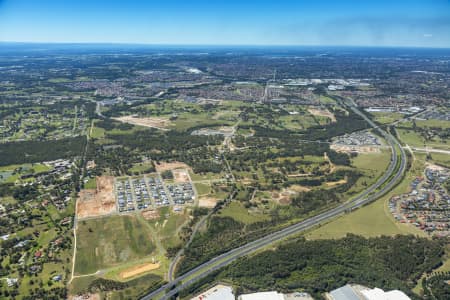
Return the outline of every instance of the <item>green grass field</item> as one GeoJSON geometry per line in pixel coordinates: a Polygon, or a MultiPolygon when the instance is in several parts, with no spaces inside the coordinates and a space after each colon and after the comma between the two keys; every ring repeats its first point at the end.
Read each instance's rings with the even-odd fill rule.
{"type": "Polygon", "coordinates": [[[140,220],[132,216],[113,216],[97,219],[80,221],[77,230],[77,247],[75,271],[78,275],[94,273],[98,270],[116,266],[119,264],[133,260],[139,259],[152,254],[155,249],[155,246],[152,241],[152,236],[151,232],[145,224],[140,220]]]}
{"type": "Polygon", "coordinates": [[[396,130],[401,141],[411,146],[418,147],[424,147],[425,143],[424,139],[417,133],[412,130],[400,129],[396,130]]]}
{"type": "Polygon", "coordinates": [[[372,170],[381,173],[386,169],[389,163],[391,154],[390,150],[385,149],[380,152],[376,153],[364,153],[359,155],[352,159],[352,166],[359,170],[372,170]]]}
{"type": "Polygon", "coordinates": [[[394,122],[403,118],[405,116],[402,114],[398,113],[378,112],[373,112],[371,113],[374,117],[374,121],[383,124],[388,124],[394,122]]]}
{"type": "Polygon", "coordinates": [[[192,127],[200,126],[223,125],[221,124],[232,125],[233,122],[222,120],[213,119],[213,115],[208,113],[197,114],[187,113],[180,114],[176,120],[172,121],[173,123],[172,128],[179,130],[186,130],[192,127]]]}
{"type": "Polygon", "coordinates": [[[442,153],[431,153],[431,161],[436,163],[447,167],[450,168],[450,155],[442,153]]]}
{"type": "Polygon", "coordinates": [[[196,181],[211,180],[217,179],[224,178],[224,174],[222,173],[210,173],[212,172],[201,174],[195,173],[190,170],[189,171],[189,176],[190,176],[192,181],[196,181]]]}
{"type": "Polygon", "coordinates": [[[96,189],[97,187],[96,178],[94,177],[95,178],[91,178],[85,183],[84,188],[87,189],[96,189]]]}
{"type": "Polygon", "coordinates": [[[150,162],[146,163],[139,163],[133,164],[132,169],[131,167],[129,171],[133,173],[141,173],[139,174],[150,173],[147,171],[153,167],[153,164],[150,162]]]}
{"type": "Polygon", "coordinates": [[[95,124],[94,122],[94,126],[91,132],[91,133],[90,137],[92,138],[101,139],[105,137],[105,129],[95,126],[95,124]]]}
{"type": "MultiPolygon", "coordinates": [[[[292,115],[282,116],[279,118],[281,127],[291,130],[301,130],[306,129],[312,126],[319,125],[316,121],[316,119],[320,119],[320,117],[314,117],[310,114],[309,113],[305,115],[292,115]]],[[[323,124],[326,124],[326,122],[323,122],[323,124]]]]}
{"type": "MultiPolygon", "coordinates": [[[[325,239],[340,238],[349,233],[361,235],[367,237],[371,237],[383,235],[410,234],[421,235],[425,235],[423,232],[416,229],[411,226],[404,224],[396,223],[386,206],[386,202],[389,197],[385,197],[367,206],[361,208],[349,214],[345,215],[318,228],[306,234],[306,238],[311,239],[325,239]]],[[[405,190],[408,184],[402,184],[394,192],[389,195],[398,194],[405,190]]]]}
{"type": "Polygon", "coordinates": [[[450,148],[450,144],[438,139],[439,138],[433,138],[429,140],[426,141],[420,134],[416,132],[411,129],[396,129],[397,132],[401,141],[407,144],[412,147],[422,148],[429,147],[439,149],[449,150],[450,148]]]}
{"type": "Polygon", "coordinates": [[[189,216],[185,211],[182,213],[175,213],[172,211],[168,211],[165,213],[161,214],[161,218],[157,222],[152,224],[164,249],[166,249],[170,247],[174,247],[180,245],[181,241],[179,237],[178,232],[186,223],[189,217],[189,216]]]}
{"type": "Polygon", "coordinates": [[[355,169],[357,171],[361,172],[362,175],[356,182],[344,195],[349,197],[354,195],[360,192],[368,186],[376,182],[377,179],[384,173],[387,168],[390,161],[390,150],[383,149],[380,153],[370,153],[358,154],[358,156],[352,159],[352,165],[355,169]]]}
{"type": "MultiPolygon", "coordinates": [[[[12,165],[4,166],[0,166],[0,183],[13,183],[17,180],[20,180],[21,175],[35,174],[51,170],[47,165],[40,163],[35,163],[33,164],[12,165]]],[[[22,181],[26,182],[34,179],[30,178],[22,181]]]]}
{"type": "Polygon", "coordinates": [[[153,286],[163,283],[163,277],[153,274],[148,274],[132,280],[128,282],[129,287],[123,290],[114,292],[109,294],[107,299],[116,300],[138,299],[144,295],[148,292],[154,289],[153,286]]]}
{"type": "Polygon", "coordinates": [[[442,165],[442,166],[450,168],[450,155],[439,153],[431,153],[430,155],[431,159],[427,159],[427,154],[423,152],[414,152],[414,154],[415,158],[424,162],[434,163],[435,164],[442,165]]]}
{"type": "Polygon", "coordinates": [[[305,236],[309,239],[321,239],[340,238],[350,233],[371,237],[383,235],[410,234],[425,236],[427,235],[423,232],[407,224],[403,224],[396,222],[392,215],[387,208],[388,199],[394,195],[398,195],[407,192],[412,179],[423,172],[424,167],[423,162],[416,160],[411,169],[400,184],[385,196],[378,200],[353,212],[340,217],[309,232],[305,236]]]}
{"type": "MultiPolygon", "coordinates": [[[[414,123],[415,121],[417,127],[424,128],[438,127],[439,128],[450,128],[450,123],[449,121],[439,120],[430,119],[428,120],[414,120],[414,123]]],[[[406,122],[402,123],[402,126],[412,128],[413,126],[413,122],[411,121],[406,122]]]]}
{"type": "Polygon", "coordinates": [[[96,276],[85,276],[87,277],[82,277],[74,278],[69,288],[69,293],[72,295],[76,295],[82,293],[88,289],[90,284],[93,283],[91,282],[99,277],[96,276]]]}
{"type": "Polygon", "coordinates": [[[211,186],[209,184],[201,183],[195,183],[195,187],[197,191],[198,195],[205,195],[209,194],[211,190],[211,186]]]}
{"type": "Polygon", "coordinates": [[[220,216],[225,217],[230,217],[236,220],[237,221],[247,224],[255,223],[256,222],[265,220],[270,219],[270,216],[266,215],[250,213],[240,202],[231,202],[228,206],[220,211],[220,216]]]}

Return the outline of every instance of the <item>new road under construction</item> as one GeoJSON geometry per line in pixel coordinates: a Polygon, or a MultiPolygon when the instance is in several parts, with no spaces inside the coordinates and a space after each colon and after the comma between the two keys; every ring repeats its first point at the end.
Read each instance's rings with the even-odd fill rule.
{"type": "MultiPolygon", "coordinates": [[[[390,163],[385,173],[374,184],[358,195],[336,207],[292,225],[222,254],[181,275],[158,289],[148,294],[142,298],[143,300],[158,299],[168,299],[202,278],[240,258],[255,252],[289,237],[293,236],[346,213],[350,212],[376,200],[383,196],[400,182],[405,172],[407,163],[407,158],[403,149],[395,137],[378,126],[357,108],[355,104],[347,101],[341,98],[336,98],[342,105],[351,110],[366,120],[371,127],[377,130],[380,135],[384,137],[391,149],[391,158],[390,163]]],[[[169,274],[169,278],[173,278],[173,274],[169,274]]]]}

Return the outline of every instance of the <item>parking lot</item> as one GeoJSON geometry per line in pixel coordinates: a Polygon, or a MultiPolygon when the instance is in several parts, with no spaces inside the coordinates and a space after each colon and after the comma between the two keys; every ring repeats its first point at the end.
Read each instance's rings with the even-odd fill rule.
{"type": "Polygon", "coordinates": [[[193,185],[190,181],[180,183],[163,180],[158,172],[137,177],[127,177],[117,178],[115,184],[115,192],[118,211],[122,213],[137,211],[165,206],[170,206],[174,205],[179,206],[189,204],[193,205],[196,198],[196,193],[193,185]]]}
{"type": "Polygon", "coordinates": [[[379,152],[382,145],[381,141],[377,136],[373,134],[368,131],[360,131],[334,138],[333,142],[330,147],[332,149],[339,152],[354,152],[358,153],[373,152],[379,152]]]}

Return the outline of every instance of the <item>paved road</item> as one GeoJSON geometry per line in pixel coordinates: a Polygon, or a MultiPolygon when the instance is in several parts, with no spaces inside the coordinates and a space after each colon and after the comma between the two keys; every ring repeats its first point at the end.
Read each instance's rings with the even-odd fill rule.
{"type": "Polygon", "coordinates": [[[290,226],[220,255],[184,274],[178,277],[169,283],[143,297],[142,300],[159,299],[167,299],[176,294],[193,283],[239,258],[250,254],[264,248],[273,243],[278,242],[288,237],[299,233],[362,206],[375,200],[382,196],[400,181],[406,168],[406,156],[404,150],[394,137],[381,129],[350,103],[345,105],[366,120],[373,128],[377,128],[390,145],[392,152],[392,158],[386,173],[378,179],[376,183],[353,199],[334,208],[315,216],[290,226]]]}
{"type": "MultiPolygon", "coordinates": [[[[175,280],[174,279],[176,267],[182,254],[184,253],[184,249],[188,247],[192,242],[198,230],[203,226],[206,221],[212,214],[216,212],[216,209],[212,209],[208,214],[204,216],[197,222],[192,231],[192,233],[188,241],[180,251],[176,254],[175,258],[173,258],[169,266],[168,275],[168,277],[169,281],[175,280]]],[[[229,202],[233,200],[237,193],[236,191],[233,191],[231,195],[226,200],[226,202],[229,202]]]]}
{"type": "Polygon", "coordinates": [[[419,152],[423,152],[430,153],[428,152],[435,153],[450,154],[450,150],[445,150],[439,149],[428,147],[424,148],[412,147],[407,146],[408,150],[410,148],[415,151],[419,152]]]}

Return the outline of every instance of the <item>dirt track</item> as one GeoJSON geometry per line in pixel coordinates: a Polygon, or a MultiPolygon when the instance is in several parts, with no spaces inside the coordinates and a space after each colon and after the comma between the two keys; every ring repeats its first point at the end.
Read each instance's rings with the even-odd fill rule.
{"type": "Polygon", "coordinates": [[[332,122],[336,122],[336,118],[335,118],[334,114],[329,111],[325,109],[309,108],[308,111],[309,112],[313,115],[317,116],[321,116],[330,118],[332,122]]]}
{"type": "Polygon", "coordinates": [[[167,129],[171,124],[170,120],[166,119],[167,118],[155,117],[139,117],[132,115],[130,116],[125,116],[114,118],[113,119],[121,122],[130,124],[135,125],[154,128],[162,130],[167,130],[167,129]]]}
{"type": "Polygon", "coordinates": [[[175,182],[180,183],[184,183],[189,182],[189,178],[188,171],[185,169],[176,169],[172,171],[173,173],[175,182]]]}
{"type": "Polygon", "coordinates": [[[341,179],[341,180],[330,182],[326,182],[326,185],[329,186],[334,186],[341,185],[347,183],[347,180],[345,179],[341,179]]]}
{"type": "Polygon", "coordinates": [[[119,276],[123,279],[125,279],[153,270],[157,269],[161,266],[160,265],[159,263],[149,263],[147,264],[141,265],[133,267],[121,272],[119,276]]]}
{"type": "Polygon", "coordinates": [[[159,164],[157,163],[156,162],[155,167],[158,172],[162,172],[167,170],[171,170],[183,168],[186,169],[190,169],[190,168],[187,164],[180,162],[159,162],[159,164]]]}
{"type": "Polygon", "coordinates": [[[199,199],[199,207],[214,208],[218,200],[216,198],[208,197],[204,197],[199,199]]]}
{"type": "Polygon", "coordinates": [[[381,151],[379,146],[368,146],[340,145],[333,144],[329,147],[333,150],[340,152],[351,153],[349,152],[368,153],[377,153],[381,151]]]}
{"type": "Polygon", "coordinates": [[[144,218],[144,219],[148,220],[152,220],[157,219],[160,217],[160,214],[158,210],[144,210],[146,211],[142,211],[142,213],[141,213],[144,218]]]}

